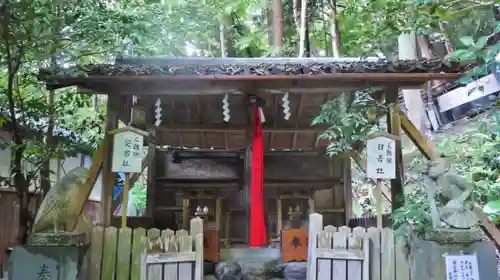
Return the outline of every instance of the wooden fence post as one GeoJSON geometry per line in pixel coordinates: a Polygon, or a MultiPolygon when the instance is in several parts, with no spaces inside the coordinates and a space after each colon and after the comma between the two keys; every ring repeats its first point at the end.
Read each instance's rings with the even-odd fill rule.
{"type": "Polygon", "coordinates": [[[192,218],[190,221],[190,235],[194,237],[192,238],[196,238],[197,234],[203,233],[203,220],[199,217],[195,217],[197,218],[192,218]]]}
{"type": "Polygon", "coordinates": [[[315,255],[317,244],[317,239],[318,233],[323,230],[323,218],[321,214],[315,213],[309,214],[309,219],[308,250],[308,256],[307,279],[310,280],[316,280],[317,274],[317,264],[316,260],[315,255]]]}
{"type": "Polygon", "coordinates": [[[204,259],[203,252],[204,248],[203,239],[203,221],[199,216],[190,220],[190,235],[194,238],[195,260],[195,280],[203,280],[204,274],[204,259]]]}

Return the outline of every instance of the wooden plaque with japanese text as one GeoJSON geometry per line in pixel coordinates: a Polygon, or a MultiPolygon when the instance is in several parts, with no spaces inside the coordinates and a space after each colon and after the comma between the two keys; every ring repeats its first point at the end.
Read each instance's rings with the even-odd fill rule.
{"type": "Polygon", "coordinates": [[[220,246],[219,231],[218,231],[214,229],[205,229],[203,233],[204,237],[204,260],[206,261],[215,262],[219,262],[220,258],[220,246]]]}
{"type": "Polygon", "coordinates": [[[308,229],[291,229],[282,231],[281,246],[281,250],[282,258],[283,262],[300,261],[307,261],[308,257],[308,229]]]}

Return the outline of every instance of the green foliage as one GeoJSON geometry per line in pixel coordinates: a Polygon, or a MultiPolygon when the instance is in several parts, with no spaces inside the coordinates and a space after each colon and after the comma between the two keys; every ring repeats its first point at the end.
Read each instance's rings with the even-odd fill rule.
{"type": "Polygon", "coordinates": [[[494,200],[487,203],[486,204],[483,208],[484,213],[488,215],[496,215],[500,213],[500,200],[494,200]]]}
{"type": "MultiPolygon", "coordinates": [[[[488,46],[488,40],[494,35],[488,34],[489,35],[477,36],[479,35],[471,36],[465,36],[460,38],[460,42],[463,47],[449,54],[448,57],[462,62],[474,63],[478,66],[468,71],[468,75],[460,79],[459,82],[465,84],[472,82],[475,79],[481,78],[483,76],[487,75],[495,62],[495,58],[500,52],[500,43],[496,43],[488,46]]],[[[496,21],[495,25],[490,26],[491,33],[498,32],[500,21],[496,21]]]]}
{"type": "Polygon", "coordinates": [[[330,156],[362,150],[366,137],[378,127],[378,117],[386,114],[387,108],[383,103],[376,100],[371,96],[375,91],[375,88],[367,90],[359,90],[354,93],[345,93],[341,96],[325,103],[321,108],[319,115],[313,120],[312,125],[326,125],[329,127],[320,135],[320,139],[327,139],[330,143],[327,148],[327,154],[330,156]]]}
{"type": "MultiPolygon", "coordinates": [[[[89,95],[78,94],[74,88],[64,89],[53,92],[47,91],[43,85],[37,81],[36,74],[39,68],[56,68],[81,63],[103,63],[109,61],[112,55],[118,52],[138,55],[142,53],[157,54],[165,46],[168,39],[164,29],[166,19],[165,15],[165,5],[141,0],[126,0],[110,3],[98,0],[74,1],[51,0],[35,1],[4,1],[0,10],[0,76],[0,112],[11,125],[18,128],[12,131],[13,140],[8,146],[14,151],[20,151],[21,161],[32,163],[35,170],[42,170],[50,158],[64,158],[80,153],[90,154],[102,140],[106,99],[101,97],[93,98],[89,95]],[[52,135],[49,140],[46,133],[52,135]],[[48,103],[51,98],[55,103],[48,103]]],[[[15,155],[13,160],[18,169],[17,159],[20,155],[15,155]]],[[[27,176],[28,182],[36,177],[27,176]]],[[[16,182],[16,187],[20,185],[25,183],[16,182]]]]}
{"type": "Polygon", "coordinates": [[[395,234],[396,238],[402,238],[406,241],[409,233],[408,227],[410,228],[412,233],[420,237],[424,235],[426,231],[432,227],[432,223],[429,205],[427,201],[426,194],[422,189],[418,189],[406,194],[405,205],[401,208],[396,210],[392,215],[392,219],[394,224],[395,234]]]}
{"type": "Polygon", "coordinates": [[[146,208],[147,200],[147,184],[143,182],[136,182],[131,190],[131,191],[133,195],[133,200],[134,206],[138,209],[144,209],[146,208]]]}
{"type": "Polygon", "coordinates": [[[417,30],[428,30],[432,20],[429,14],[425,9],[421,9],[419,4],[415,1],[401,0],[393,0],[389,1],[385,0],[345,0],[345,6],[340,13],[337,20],[341,23],[340,30],[342,41],[342,51],[348,55],[355,56],[372,54],[378,50],[388,57],[397,54],[397,39],[399,34],[406,33],[417,30]]]}

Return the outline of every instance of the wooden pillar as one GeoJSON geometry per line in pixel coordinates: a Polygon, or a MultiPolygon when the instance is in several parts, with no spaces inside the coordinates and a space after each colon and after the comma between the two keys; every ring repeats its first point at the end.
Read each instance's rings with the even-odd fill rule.
{"type": "Polygon", "coordinates": [[[231,212],[229,211],[227,211],[225,217],[225,234],[226,241],[225,246],[226,248],[230,246],[230,218],[231,212]]]}
{"type": "Polygon", "coordinates": [[[412,141],[422,154],[429,160],[433,160],[440,157],[436,150],[433,143],[424,135],[419,131],[411,121],[405,114],[405,113],[399,110],[400,123],[402,128],[406,134],[412,141]]]}
{"type": "Polygon", "coordinates": [[[251,144],[249,144],[246,149],[245,152],[245,160],[244,165],[245,163],[244,171],[245,169],[244,178],[244,184],[245,200],[246,206],[245,210],[247,218],[247,222],[246,224],[247,228],[245,232],[245,239],[247,243],[249,242],[250,230],[250,215],[251,193],[251,161],[252,157],[251,150],[251,144]]]}
{"type": "Polygon", "coordinates": [[[111,171],[112,167],[113,136],[108,134],[108,132],[117,128],[118,122],[116,115],[112,108],[111,100],[112,99],[108,98],[107,105],[107,112],[105,130],[105,148],[103,166],[102,172],[103,172],[101,192],[101,221],[102,225],[107,226],[111,225],[111,219],[113,214],[112,203],[112,198],[116,179],[115,174],[111,171]]]}
{"type": "Polygon", "coordinates": [[[309,214],[315,213],[315,205],[313,195],[313,193],[311,193],[308,198],[308,206],[309,214]]]}
{"type": "Polygon", "coordinates": [[[149,127],[148,130],[148,136],[149,144],[147,158],[148,165],[147,176],[147,195],[146,212],[146,216],[152,218],[154,224],[155,211],[156,205],[156,194],[155,196],[156,190],[156,142],[160,141],[156,137],[156,127],[149,127]]]}
{"type": "MultiPolygon", "coordinates": [[[[391,192],[392,210],[392,214],[397,209],[404,205],[403,178],[402,145],[400,140],[396,140],[396,157],[395,161],[396,165],[396,179],[391,180],[391,192]]],[[[386,102],[390,104],[390,107],[387,119],[388,132],[396,136],[401,137],[401,126],[399,114],[400,110],[400,106],[398,100],[399,88],[389,88],[386,92],[386,102]]]]}
{"type": "Polygon", "coordinates": [[[215,207],[215,217],[216,229],[219,233],[220,232],[221,226],[221,213],[222,209],[221,202],[221,198],[219,197],[217,197],[215,207]]]}
{"type": "Polygon", "coordinates": [[[182,211],[183,217],[183,229],[188,229],[188,224],[190,220],[189,205],[189,198],[187,197],[183,197],[183,206],[182,211]]]}
{"type": "Polygon", "coordinates": [[[282,216],[283,218],[282,209],[282,201],[280,197],[277,197],[276,202],[276,214],[277,218],[276,223],[276,232],[279,239],[281,240],[282,222],[282,216]]]}
{"type": "Polygon", "coordinates": [[[345,223],[346,225],[353,216],[352,197],[352,189],[351,158],[350,156],[346,156],[343,161],[343,178],[344,194],[344,198],[345,223]]]}
{"type": "Polygon", "coordinates": [[[253,129],[253,125],[254,121],[253,116],[252,107],[248,105],[247,111],[247,115],[245,133],[245,141],[246,147],[245,151],[244,168],[243,188],[245,193],[245,204],[246,202],[245,209],[247,220],[245,234],[245,239],[247,243],[249,243],[250,229],[250,215],[251,193],[251,180],[252,172],[251,174],[252,164],[252,149],[253,129]]]}

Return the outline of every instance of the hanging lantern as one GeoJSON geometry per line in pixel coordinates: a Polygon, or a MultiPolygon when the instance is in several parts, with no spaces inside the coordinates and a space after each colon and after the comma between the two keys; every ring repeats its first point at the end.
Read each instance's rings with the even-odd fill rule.
{"type": "Polygon", "coordinates": [[[158,98],[155,104],[155,126],[158,127],[162,122],[161,117],[162,119],[162,104],[160,98],[158,98]]]}
{"type": "Polygon", "coordinates": [[[282,106],[285,120],[289,120],[291,116],[290,109],[289,94],[287,93],[286,92],[282,98],[282,106]]]}
{"type": "Polygon", "coordinates": [[[222,113],[224,122],[229,122],[230,118],[230,111],[229,104],[228,95],[227,92],[222,101],[222,113]]]}

